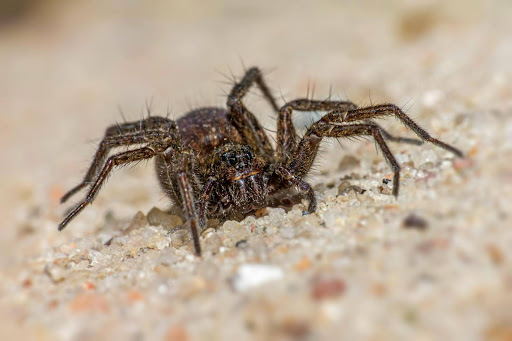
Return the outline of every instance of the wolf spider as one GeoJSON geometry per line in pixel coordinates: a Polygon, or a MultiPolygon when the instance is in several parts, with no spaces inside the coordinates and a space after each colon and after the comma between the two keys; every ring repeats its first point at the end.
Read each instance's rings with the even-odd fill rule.
{"type": "Polygon", "coordinates": [[[61,200],[62,204],[84,187],[90,186],[85,199],[72,209],[59,226],[59,230],[64,229],[71,220],[94,200],[100,188],[114,167],[152,158],[156,158],[156,169],[159,182],[163,190],[183,211],[189,223],[196,255],[201,255],[199,233],[206,228],[206,218],[241,219],[249,213],[272,204],[273,198],[293,187],[308,203],[307,213],[315,212],[317,204],[312,187],[303,180],[308,173],[317,154],[320,143],[324,137],[343,137],[372,136],[393,172],[393,195],[398,196],[400,166],[390,150],[386,141],[420,144],[425,140],[462,157],[461,151],[431,136],[394,104],[383,104],[360,108],[348,101],[297,99],[286,103],[279,108],[257,67],[247,70],[242,80],[234,85],[227,99],[227,110],[222,108],[202,108],[191,111],[176,121],[161,117],[149,117],[137,122],[125,123],[109,127],[82,182],[64,195],[61,200]],[[253,84],[256,84],[277,114],[276,150],[274,150],[265,131],[251,112],[247,109],[242,100],[253,84]],[[420,140],[392,136],[371,120],[394,115],[418,136],[420,140]],[[297,135],[291,117],[293,111],[324,111],[328,113],[308,128],[302,138],[297,135]],[[108,156],[112,148],[139,144],[139,148],[108,156]]]}

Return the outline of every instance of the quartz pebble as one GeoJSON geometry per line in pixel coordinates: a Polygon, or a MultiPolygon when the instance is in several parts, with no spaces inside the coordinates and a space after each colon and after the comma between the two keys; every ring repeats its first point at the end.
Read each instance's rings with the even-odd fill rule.
{"type": "Polygon", "coordinates": [[[275,281],[280,279],[284,276],[283,272],[280,267],[274,265],[262,264],[242,264],[238,269],[233,279],[232,283],[235,290],[240,291],[245,291],[264,284],[268,282],[275,281]]]}
{"type": "Polygon", "coordinates": [[[155,207],[150,210],[147,216],[147,219],[150,225],[155,226],[160,225],[167,229],[184,224],[181,218],[175,215],[170,214],[166,213],[155,207]]]}
{"type": "Polygon", "coordinates": [[[138,211],[128,226],[124,231],[124,233],[129,233],[134,230],[141,228],[147,225],[148,222],[146,216],[140,211],[138,211]]]}

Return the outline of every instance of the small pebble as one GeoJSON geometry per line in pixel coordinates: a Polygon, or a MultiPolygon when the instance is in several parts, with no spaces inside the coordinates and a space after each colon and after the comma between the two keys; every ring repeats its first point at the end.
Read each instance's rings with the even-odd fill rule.
{"type": "Polygon", "coordinates": [[[47,274],[54,283],[58,283],[64,281],[69,273],[62,267],[57,265],[58,266],[51,264],[53,265],[47,265],[44,270],[45,274],[47,274]]]}
{"type": "Polygon", "coordinates": [[[334,278],[319,278],[314,281],[312,286],[311,297],[316,300],[321,300],[330,298],[334,298],[338,297],[344,293],[346,289],[346,285],[344,281],[340,279],[334,278]]]}
{"type": "Polygon", "coordinates": [[[26,289],[27,288],[28,288],[32,287],[33,283],[31,279],[29,278],[27,278],[23,280],[21,286],[22,284],[22,287],[26,289]]]}
{"type": "Polygon", "coordinates": [[[311,267],[313,263],[312,262],[310,258],[306,257],[303,257],[299,262],[295,264],[293,268],[298,271],[303,271],[311,267]]]}
{"type": "Polygon", "coordinates": [[[351,187],[351,183],[349,181],[343,180],[338,187],[338,195],[341,195],[339,194],[344,193],[344,190],[350,187],[351,187]]]}
{"type": "Polygon", "coordinates": [[[125,234],[127,234],[134,230],[136,230],[143,227],[147,225],[148,222],[146,216],[140,211],[138,211],[135,215],[132,220],[128,226],[124,231],[125,234]]]}
{"type": "Polygon", "coordinates": [[[109,311],[108,303],[104,295],[88,292],[84,292],[76,295],[69,303],[69,307],[71,312],[75,314],[85,312],[96,313],[100,312],[105,313],[109,311]]]}
{"type": "Polygon", "coordinates": [[[235,290],[240,291],[245,291],[252,288],[256,287],[268,282],[277,280],[281,279],[284,275],[282,269],[277,266],[273,265],[263,264],[244,264],[239,267],[237,272],[234,277],[233,282],[232,281],[235,290]]]}
{"type": "Polygon", "coordinates": [[[89,281],[87,281],[82,284],[82,285],[84,289],[89,290],[94,290],[95,288],[95,284],[89,281]]]}
{"type": "Polygon", "coordinates": [[[488,254],[490,259],[497,265],[503,264],[504,258],[503,252],[497,245],[493,244],[489,244],[487,245],[486,246],[486,250],[488,254]]]}
{"type": "Polygon", "coordinates": [[[189,231],[188,231],[184,229],[180,229],[180,230],[173,231],[169,236],[171,239],[171,246],[175,248],[178,248],[190,242],[191,238],[189,231]]]}
{"type": "Polygon", "coordinates": [[[379,193],[387,195],[391,195],[392,194],[392,190],[388,187],[380,186],[377,188],[379,189],[379,193]]]}
{"type": "Polygon", "coordinates": [[[227,221],[222,225],[221,229],[231,240],[234,246],[235,244],[241,240],[247,240],[247,239],[250,235],[250,231],[243,225],[239,222],[235,221],[227,221]]]}
{"type": "Polygon", "coordinates": [[[240,248],[242,249],[247,248],[248,245],[247,240],[238,240],[240,241],[236,242],[235,247],[240,248]]]}
{"type": "Polygon", "coordinates": [[[475,164],[473,160],[469,158],[459,158],[453,161],[453,166],[456,170],[461,171],[465,169],[473,167],[474,165],[475,164]]]}
{"type": "Polygon", "coordinates": [[[356,193],[362,194],[367,190],[362,189],[360,186],[354,185],[348,185],[345,183],[347,183],[351,184],[347,181],[343,181],[338,187],[338,191],[337,195],[339,196],[348,194],[350,191],[354,191],[356,193]]]}
{"type": "Polygon", "coordinates": [[[209,251],[213,254],[217,254],[218,253],[220,248],[223,244],[223,240],[219,234],[212,234],[207,238],[202,241],[202,245],[204,252],[209,251]]]}
{"type": "Polygon", "coordinates": [[[409,229],[413,229],[424,230],[428,227],[428,221],[423,218],[414,214],[411,214],[405,218],[402,224],[402,227],[409,229]]]}
{"type": "Polygon", "coordinates": [[[181,218],[175,215],[172,215],[162,211],[155,207],[151,209],[147,216],[147,219],[150,225],[154,226],[158,226],[160,225],[167,229],[184,224],[181,218]]]}

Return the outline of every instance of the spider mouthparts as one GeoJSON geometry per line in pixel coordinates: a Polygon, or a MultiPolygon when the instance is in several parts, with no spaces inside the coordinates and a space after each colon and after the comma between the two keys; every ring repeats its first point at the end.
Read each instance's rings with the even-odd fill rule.
{"type": "Polygon", "coordinates": [[[237,175],[237,176],[232,179],[232,181],[235,181],[243,179],[247,177],[255,175],[261,172],[261,170],[254,170],[250,172],[245,172],[237,175]]]}

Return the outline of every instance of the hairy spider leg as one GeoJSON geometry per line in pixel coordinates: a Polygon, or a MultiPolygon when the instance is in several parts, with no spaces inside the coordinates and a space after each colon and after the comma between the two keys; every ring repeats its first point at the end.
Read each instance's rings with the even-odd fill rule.
{"type": "Polygon", "coordinates": [[[280,108],[277,123],[277,154],[278,158],[281,163],[286,163],[291,156],[294,155],[299,139],[296,133],[294,125],[292,121],[292,111],[329,111],[337,109],[344,110],[354,109],[358,107],[354,103],[346,101],[328,101],[304,99],[297,99],[287,103],[280,108]]]}
{"type": "Polygon", "coordinates": [[[463,157],[463,153],[458,149],[433,137],[416,123],[397,106],[393,104],[382,104],[373,106],[344,111],[336,110],[333,111],[324,116],[321,120],[325,122],[340,122],[341,124],[340,118],[342,118],[342,122],[350,122],[375,119],[387,116],[395,116],[406,126],[414,132],[418,137],[424,141],[429,142],[441,148],[449,151],[459,157],[463,157]]]}
{"type": "Polygon", "coordinates": [[[228,116],[231,122],[243,137],[247,144],[256,148],[255,152],[263,157],[269,162],[274,162],[274,152],[266,133],[253,114],[247,109],[242,100],[254,83],[258,86],[267,100],[275,111],[278,112],[278,107],[274,98],[265,82],[259,69],[255,67],[251,67],[245,74],[241,81],[235,84],[229,95],[227,100],[228,116]]]}
{"type": "Polygon", "coordinates": [[[205,222],[200,217],[196,208],[196,199],[194,195],[194,189],[189,180],[193,168],[191,155],[188,153],[184,153],[180,155],[180,168],[178,169],[177,176],[184,210],[187,220],[189,223],[194,245],[195,252],[197,256],[201,256],[201,249],[199,237],[199,233],[205,228],[200,224],[205,222]]]}
{"type": "Polygon", "coordinates": [[[304,165],[296,161],[296,158],[311,158],[310,154],[314,153],[318,150],[318,146],[323,137],[334,137],[338,138],[343,137],[363,136],[365,135],[373,137],[380,148],[386,161],[394,173],[393,182],[393,195],[398,196],[399,182],[400,166],[393,155],[384,138],[380,127],[371,123],[339,125],[326,124],[318,122],[311,126],[308,130],[299,144],[295,156],[288,166],[291,172],[295,172],[301,174],[304,170],[304,165]]]}
{"type": "Polygon", "coordinates": [[[423,140],[404,137],[400,137],[394,136],[392,135],[379,125],[372,121],[366,121],[379,127],[381,133],[386,140],[394,142],[408,144],[421,145],[425,142],[423,140]]]}
{"type": "Polygon", "coordinates": [[[316,198],[314,194],[314,191],[310,185],[292,172],[284,166],[281,166],[276,169],[276,173],[281,176],[287,181],[293,185],[298,188],[302,195],[308,202],[308,213],[312,213],[316,211],[317,205],[316,198]]]}
{"type": "Polygon", "coordinates": [[[150,143],[164,139],[169,135],[171,131],[176,130],[176,125],[173,121],[166,118],[154,116],[140,121],[109,126],[106,130],[105,135],[96,152],[93,160],[82,182],[67,192],[61,199],[61,203],[65,202],[84,187],[91,184],[98,175],[104,165],[109,152],[116,147],[150,143]]]}
{"type": "Polygon", "coordinates": [[[59,231],[64,229],[68,223],[88,205],[93,201],[99,190],[114,167],[119,166],[138,161],[151,158],[164,151],[167,147],[167,145],[163,143],[155,143],[145,147],[121,153],[109,157],[83,201],[73,209],[59,225],[59,231]]]}
{"type": "Polygon", "coordinates": [[[214,177],[210,176],[204,184],[203,187],[200,197],[199,204],[199,209],[200,225],[203,230],[206,226],[207,212],[207,205],[213,188],[213,184],[218,180],[214,177]]]}
{"type": "MultiPolygon", "coordinates": [[[[307,173],[318,150],[319,143],[323,137],[333,137],[372,136],[381,149],[386,160],[394,172],[393,185],[393,195],[398,196],[399,190],[399,175],[400,167],[385,141],[385,138],[391,136],[378,125],[368,120],[378,118],[382,116],[396,115],[402,122],[414,132],[424,141],[430,142],[453,153],[458,157],[462,157],[463,153],[454,147],[430,136],[425,130],[420,127],[410,118],[401,111],[396,105],[387,104],[369,107],[349,110],[335,110],[325,115],[310,127],[298,145],[292,159],[288,162],[287,167],[297,175],[302,176],[307,173]],[[362,123],[354,124],[357,121],[367,121],[362,123]]],[[[405,138],[397,138],[393,137],[389,140],[402,141],[405,138]]]]}
{"type": "MultiPolygon", "coordinates": [[[[359,110],[354,103],[347,101],[314,100],[306,99],[296,99],[285,104],[279,111],[277,137],[277,148],[279,157],[282,162],[286,162],[292,154],[293,155],[298,143],[298,138],[295,131],[291,117],[293,111],[324,111],[345,112],[353,110],[355,111],[359,110]]],[[[385,139],[394,142],[421,145],[423,140],[394,136],[379,126],[382,134],[385,139]]]]}
{"type": "MultiPolygon", "coordinates": [[[[206,188],[211,187],[208,181],[203,185],[196,172],[196,166],[195,162],[197,157],[192,150],[181,148],[169,148],[163,153],[156,158],[156,167],[160,181],[164,176],[166,179],[166,185],[161,186],[169,197],[178,200],[177,204],[182,208],[185,218],[189,225],[191,234],[193,239],[194,249],[197,256],[201,256],[200,234],[206,227],[206,214],[202,211],[197,209],[198,198],[196,193],[200,193],[206,188]]],[[[203,194],[200,198],[204,198],[203,194]]]]}

